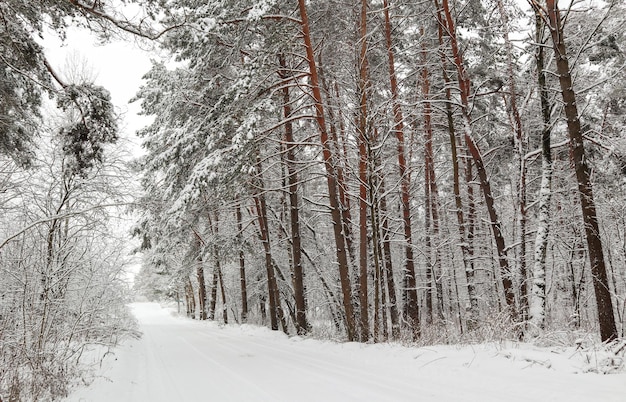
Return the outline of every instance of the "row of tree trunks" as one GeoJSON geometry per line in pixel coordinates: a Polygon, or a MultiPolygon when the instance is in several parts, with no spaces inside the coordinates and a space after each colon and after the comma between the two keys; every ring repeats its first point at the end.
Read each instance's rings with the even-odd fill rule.
{"type": "Polygon", "coordinates": [[[471,82],[460,51],[454,19],[452,15],[448,0],[442,0],[441,8],[439,7],[438,0],[434,0],[437,8],[442,10],[444,18],[439,18],[439,23],[443,25],[443,30],[449,38],[454,62],[457,71],[461,104],[463,134],[466,146],[476,168],[489,218],[496,248],[506,303],[511,318],[517,321],[517,311],[511,270],[509,265],[505,243],[491,188],[491,186],[480,150],[475,140],[472,132],[469,101],[471,94],[470,86],[471,82]]]}
{"type": "Polygon", "coordinates": [[[215,319],[215,313],[217,298],[217,283],[219,280],[220,293],[222,301],[222,318],[224,323],[228,324],[228,307],[223,279],[223,275],[221,267],[221,261],[217,241],[219,237],[219,218],[218,211],[214,210],[213,220],[210,214],[208,216],[209,229],[215,240],[212,245],[211,251],[213,256],[214,270],[212,289],[211,308],[209,312],[211,319],[215,319]]]}
{"type": "Polygon", "coordinates": [[[346,326],[348,340],[352,341],[357,339],[357,331],[352,300],[352,292],[346,245],[343,229],[343,224],[337,191],[336,171],[334,158],[332,154],[327,131],[326,120],[319,82],[317,67],[315,61],[305,1],[299,0],[298,4],[303,38],[309,70],[313,100],[315,105],[316,118],[322,146],[323,158],[326,171],[328,189],[330,209],[336,248],[336,252],[343,298],[343,304],[346,317],[346,326]]]}
{"type": "Polygon", "coordinates": [[[508,78],[508,97],[503,94],[505,104],[510,115],[512,128],[513,126],[517,162],[519,166],[517,187],[518,191],[517,196],[519,214],[518,218],[519,224],[519,230],[518,241],[519,245],[518,268],[520,280],[520,289],[519,293],[520,309],[520,321],[526,321],[528,317],[528,285],[526,255],[527,220],[526,203],[526,176],[527,172],[525,155],[526,151],[526,142],[519,110],[517,104],[517,95],[513,58],[513,50],[509,35],[509,17],[502,0],[498,0],[497,5],[503,24],[503,34],[506,50],[507,80],[508,78]]]}
{"type": "MultiPolygon", "coordinates": [[[[479,317],[479,307],[475,284],[475,276],[472,241],[473,235],[473,204],[469,208],[469,220],[465,216],[461,192],[460,161],[459,148],[452,106],[451,80],[447,71],[447,57],[445,52],[444,33],[445,23],[439,3],[435,0],[435,5],[437,9],[438,31],[438,38],[445,91],[446,102],[445,107],[446,119],[449,136],[453,178],[453,189],[459,241],[467,287],[467,291],[469,299],[469,316],[467,320],[467,326],[470,331],[477,328],[479,317]]],[[[471,187],[468,182],[468,192],[471,197],[471,187]]]]}
{"type": "Polygon", "coordinates": [[[389,2],[384,0],[385,30],[386,45],[388,54],[390,86],[392,98],[392,106],[394,118],[393,130],[398,142],[397,149],[398,167],[401,180],[401,195],[402,215],[404,231],[405,251],[406,256],[403,281],[405,285],[404,293],[405,299],[403,314],[403,318],[412,331],[414,338],[420,337],[420,327],[416,277],[413,248],[410,200],[410,176],[406,160],[404,124],[404,119],[399,99],[399,93],[395,68],[395,60],[392,37],[392,32],[389,9],[389,2]]]}
{"type": "Polygon", "coordinates": [[[190,278],[188,277],[185,283],[184,288],[186,310],[187,316],[193,319],[195,319],[196,310],[196,306],[193,286],[190,278]]]}
{"type": "MultiPolygon", "coordinates": [[[[266,275],[268,291],[269,309],[271,330],[279,330],[279,322],[284,320],[275,272],[272,257],[269,233],[269,227],[267,217],[267,207],[265,199],[264,188],[260,177],[257,177],[256,184],[255,195],[253,196],[257,221],[258,221],[259,235],[263,247],[265,258],[266,275]]],[[[259,176],[262,171],[260,164],[260,158],[257,153],[257,172],[259,176]]]]}
{"type": "MultiPolygon", "coordinates": [[[[527,143],[517,98],[512,45],[509,36],[508,16],[504,2],[497,0],[496,5],[502,18],[508,91],[501,93],[513,133],[517,170],[517,222],[514,226],[514,259],[509,257],[490,181],[471,116],[473,97],[471,82],[457,36],[454,11],[449,0],[433,0],[436,11],[446,116],[451,148],[453,187],[460,250],[463,260],[469,302],[466,326],[471,330],[478,327],[479,308],[474,265],[474,234],[481,226],[473,194],[480,186],[494,245],[494,279],[499,276],[498,303],[505,302],[507,314],[514,321],[529,321],[533,328],[545,329],[546,259],[550,221],[552,162],[550,137],[552,124],[545,65],[544,31],[547,26],[551,36],[570,143],[572,160],[577,182],[588,252],[602,340],[611,340],[618,336],[593,196],[589,167],[585,158],[583,137],[563,34],[562,18],[555,0],[546,0],[544,6],[532,0],[535,12],[538,49],[536,59],[542,129],[541,146],[541,183],[538,200],[538,213],[532,274],[532,292],[528,290],[526,266],[527,216],[526,181],[527,143]],[[449,59],[455,74],[447,71],[449,59]],[[514,285],[519,277],[519,289],[514,285]]],[[[379,172],[378,139],[374,117],[369,115],[370,78],[368,68],[368,1],[360,0],[358,9],[357,64],[355,129],[354,136],[359,166],[353,171],[348,167],[352,156],[345,148],[349,142],[340,108],[326,110],[321,90],[325,90],[330,104],[340,105],[347,94],[340,94],[335,77],[328,85],[320,74],[321,54],[316,64],[305,1],[298,2],[310,84],[307,88],[314,103],[316,127],[319,131],[342,296],[340,307],[331,285],[325,282],[324,275],[317,269],[335,324],[343,318],[349,340],[385,339],[388,335],[387,313],[391,319],[391,333],[394,338],[400,337],[400,319],[391,258],[391,239],[384,178],[379,172]],[[350,196],[356,201],[358,193],[359,222],[351,220],[350,196]],[[358,255],[351,231],[358,229],[358,255]],[[373,311],[373,334],[369,331],[373,311]],[[347,187],[349,182],[354,186],[352,194],[347,187]]],[[[289,234],[286,225],[281,233],[289,242],[292,294],[281,294],[279,269],[271,255],[269,226],[260,166],[253,196],[259,237],[265,252],[271,327],[277,330],[280,321],[286,327],[281,302],[288,304],[298,334],[307,334],[311,328],[307,320],[300,218],[300,206],[292,108],[298,101],[291,100],[289,84],[281,87],[284,133],[281,142],[283,157],[283,184],[288,193],[289,215],[284,196],[281,223],[289,219],[289,234]]],[[[426,290],[424,320],[427,324],[445,320],[448,310],[461,309],[461,299],[457,293],[457,308],[452,301],[444,305],[444,276],[439,247],[441,240],[437,180],[434,159],[429,57],[425,44],[422,53],[422,72],[419,82],[423,96],[424,164],[424,222],[426,290]]],[[[392,133],[397,141],[396,157],[399,174],[399,195],[404,255],[402,319],[414,338],[420,336],[420,318],[412,227],[410,145],[406,145],[404,120],[395,68],[395,59],[389,1],[383,0],[384,30],[393,118],[392,133]]],[[[221,287],[224,321],[228,320],[227,304],[218,251],[214,245],[215,258],[209,316],[214,317],[218,281],[221,287]]],[[[196,271],[199,319],[205,319],[207,311],[202,257],[198,254],[196,271]]],[[[248,316],[244,253],[239,254],[243,321],[248,316]]],[[[283,54],[278,54],[279,74],[284,83],[290,83],[293,74],[283,54]]],[[[574,283],[572,293],[576,311],[580,310],[581,288],[574,283]]],[[[572,282],[585,276],[570,263],[572,282]]],[[[453,269],[446,292],[452,292],[452,284],[457,278],[453,269]]],[[[238,229],[242,233],[241,212],[236,210],[238,229]]]]}
{"type": "Polygon", "coordinates": [[[388,209],[385,195],[385,180],[382,176],[379,186],[380,193],[384,195],[380,199],[379,211],[381,218],[381,238],[383,250],[383,274],[387,292],[389,310],[389,314],[391,322],[392,330],[391,334],[394,339],[400,338],[400,314],[399,310],[392,262],[391,247],[391,232],[389,226],[388,209]]]}
{"type": "Polygon", "coordinates": [[[424,108],[423,112],[424,126],[424,160],[425,218],[427,270],[431,272],[432,279],[429,283],[430,289],[427,295],[427,309],[430,303],[428,314],[431,319],[436,316],[440,321],[444,321],[443,280],[443,273],[441,269],[441,259],[438,245],[431,244],[439,238],[439,223],[438,192],[434,163],[432,117],[432,112],[430,100],[430,88],[429,73],[427,65],[427,54],[424,46],[422,52],[422,92],[424,108]],[[433,293],[437,301],[433,310],[433,293]]]}
{"type": "MultiPolygon", "coordinates": [[[[284,145],[286,148],[286,163],[287,167],[290,210],[291,245],[292,279],[295,297],[296,315],[295,323],[297,332],[300,336],[306,334],[310,329],[306,316],[306,300],[304,282],[304,274],[302,262],[302,250],[299,212],[298,179],[296,168],[295,150],[297,145],[294,140],[293,131],[293,125],[290,119],[292,115],[289,87],[285,85],[282,90],[283,94],[283,115],[286,122],[284,127],[285,131],[284,140],[284,145]]],[[[279,61],[281,69],[280,76],[284,79],[288,78],[288,72],[284,55],[279,55],[279,61]]]]}
{"type": "MultiPolygon", "coordinates": [[[[497,298],[513,321],[529,321],[535,328],[545,328],[546,260],[550,219],[552,164],[550,147],[551,115],[545,71],[543,31],[548,26],[552,41],[578,188],[602,339],[611,340],[617,336],[613,309],[583,138],[563,34],[562,22],[556,0],[546,0],[545,7],[532,0],[536,16],[537,43],[537,75],[543,127],[541,142],[542,173],[532,275],[532,291],[529,296],[526,270],[527,212],[526,177],[527,143],[517,98],[512,44],[509,35],[508,17],[504,1],[495,1],[503,22],[508,91],[501,93],[509,117],[515,143],[517,194],[514,259],[509,256],[488,173],[471,116],[474,95],[457,34],[456,22],[450,0],[434,0],[445,97],[445,112],[450,140],[454,199],[459,241],[469,300],[466,326],[471,330],[477,328],[480,317],[474,265],[474,234],[481,226],[473,194],[480,187],[495,248],[493,262],[497,261],[501,286],[497,298]],[[449,61],[456,73],[446,71],[449,61]],[[519,278],[519,289],[514,286],[514,278],[519,278]]],[[[321,145],[341,290],[341,312],[331,284],[322,282],[334,321],[345,320],[348,341],[388,338],[387,313],[391,319],[391,335],[399,338],[401,317],[414,339],[420,336],[420,320],[413,237],[411,197],[411,146],[406,144],[404,120],[395,68],[395,58],[389,0],[383,0],[384,29],[393,122],[391,131],[397,142],[394,158],[397,157],[403,249],[404,253],[402,318],[399,313],[391,255],[391,239],[384,178],[378,170],[381,165],[375,154],[379,142],[374,115],[369,115],[370,80],[368,68],[368,1],[360,0],[357,15],[356,70],[356,94],[358,99],[354,136],[359,165],[353,172],[349,167],[351,154],[345,149],[349,141],[340,107],[326,109],[322,93],[324,88],[330,105],[340,106],[346,94],[340,94],[337,80],[331,77],[329,85],[320,74],[321,53],[316,61],[305,2],[298,0],[301,27],[310,83],[307,87],[314,104],[315,120],[321,145]],[[352,223],[350,199],[355,201],[358,195],[359,219],[352,223]],[[373,311],[373,335],[370,331],[370,312],[373,311]],[[358,229],[358,255],[356,251],[356,225],[358,229]],[[350,194],[347,183],[354,185],[350,194]]],[[[265,254],[271,327],[277,331],[280,322],[285,326],[281,303],[288,304],[298,334],[307,334],[311,328],[307,320],[301,233],[299,189],[292,107],[298,103],[290,98],[290,84],[280,87],[283,105],[283,185],[288,191],[289,215],[284,196],[281,223],[289,219],[290,231],[284,227],[281,239],[289,238],[292,293],[281,298],[277,265],[272,258],[268,214],[259,160],[253,198],[259,235],[265,254]]],[[[429,56],[425,44],[422,50],[422,72],[419,82],[423,96],[424,164],[424,222],[426,291],[424,321],[429,324],[446,318],[446,308],[460,310],[461,298],[457,295],[457,308],[452,301],[444,305],[444,270],[440,253],[440,211],[433,145],[432,117],[429,56]]],[[[209,317],[214,319],[217,285],[221,286],[224,321],[228,320],[227,304],[218,251],[214,245],[215,263],[209,317]]],[[[199,319],[206,319],[202,258],[198,255],[197,266],[199,319]]],[[[248,316],[244,253],[239,254],[243,321],[248,316]]],[[[278,54],[279,74],[284,83],[297,83],[283,54],[278,54]]],[[[451,292],[457,277],[453,270],[446,292],[451,292]]],[[[239,233],[243,232],[239,207],[236,212],[239,233]]],[[[326,281],[318,268],[316,272],[320,281],[326,281]]],[[[581,298],[574,285],[574,300],[581,298]]],[[[578,276],[572,265],[572,278],[578,276]]]]}

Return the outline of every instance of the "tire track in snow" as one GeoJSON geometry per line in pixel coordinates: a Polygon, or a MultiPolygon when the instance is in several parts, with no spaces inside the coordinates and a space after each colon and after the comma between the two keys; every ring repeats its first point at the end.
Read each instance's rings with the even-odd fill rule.
{"type": "Polygon", "coordinates": [[[266,391],[257,384],[244,377],[239,373],[222,363],[206,354],[205,352],[201,350],[184,337],[180,336],[179,339],[184,342],[187,346],[195,351],[196,355],[200,356],[211,364],[221,369],[229,374],[228,381],[232,387],[231,390],[236,389],[241,389],[242,382],[255,389],[264,396],[264,399],[259,399],[257,393],[251,392],[250,395],[256,401],[263,401],[274,402],[276,401],[275,397],[266,391]]]}
{"type": "MultiPolygon", "coordinates": [[[[243,345],[253,345],[270,352],[262,357],[271,359],[281,366],[289,366],[295,370],[306,372],[302,377],[316,376],[326,384],[333,383],[340,387],[333,389],[334,397],[339,392],[345,395],[350,400],[375,400],[379,401],[388,400],[397,401],[399,397],[403,400],[415,400],[416,395],[425,395],[432,394],[432,388],[425,388],[417,382],[418,378],[411,377],[405,377],[405,381],[393,377],[387,376],[380,372],[374,373],[348,365],[340,365],[328,360],[323,360],[319,358],[289,350],[295,346],[290,342],[286,341],[277,346],[271,346],[261,341],[256,340],[251,337],[239,338],[237,344],[227,344],[223,341],[230,338],[218,335],[212,329],[207,331],[199,331],[202,335],[213,340],[223,348],[228,348],[239,353],[249,353],[254,350],[243,345]],[[361,384],[364,389],[354,388],[355,383],[361,384]],[[412,385],[411,389],[406,389],[408,380],[412,385]],[[307,366],[318,370],[307,370],[307,366]],[[342,388],[351,387],[346,392],[342,388]]],[[[444,383],[440,388],[445,389],[444,383]]],[[[441,391],[437,391],[440,396],[441,391]]]]}
{"type": "MultiPolygon", "coordinates": [[[[157,354],[156,351],[160,349],[156,347],[157,343],[152,336],[151,331],[146,331],[144,334],[147,343],[143,349],[147,350],[146,354],[151,357],[153,361],[158,363],[154,366],[159,368],[158,370],[162,377],[165,375],[170,380],[166,383],[171,386],[167,388],[168,398],[172,398],[175,396],[176,400],[183,400],[183,395],[177,385],[177,382],[168,368],[161,354],[157,354]]],[[[148,366],[151,372],[156,368],[148,366]]]]}
{"type": "MultiPolygon", "coordinates": [[[[350,377],[348,382],[336,376],[330,376],[323,364],[313,365],[306,363],[302,364],[294,363],[294,360],[298,361],[302,360],[299,355],[296,359],[288,359],[282,358],[276,354],[258,354],[258,350],[254,350],[243,346],[250,339],[244,338],[239,340],[237,344],[228,344],[223,341],[230,338],[219,336],[215,336],[211,333],[202,331],[198,331],[199,334],[214,341],[214,346],[234,352],[241,356],[257,357],[265,362],[264,366],[271,368],[279,367],[281,371],[286,371],[287,368],[292,368],[288,372],[283,374],[303,380],[309,386],[316,383],[312,378],[318,379],[318,384],[328,387],[328,396],[335,398],[343,396],[342,400],[370,400],[372,397],[372,389],[360,390],[357,388],[353,388],[348,391],[345,390],[346,385],[351,386],[356,382],[369,386],[370,382],[366,382],[356,377],[350,377]],[[321,369],[318,371],[312,371],[311,367],[321,369]],[[294,376],[294,372],[299,372],[299,375],[294,376]],[[333,383],[335,387],[330,387],[333,383]]],[[[318,394],[324,391],[316,387],[316,394],[306,396],[299,396],[300,400],[325,400],[318,394]]],[[[385,394],[391,391],[397,392],[397,390],[388,387],[384,387],[385,394]]],[[[382,397],[374,399],[379,401],[386,400],[382,397]]],[[[407,397],[413,397],[413,394],[406,394],[407,397]]],[[[284,401],[290,401],[294,399],[289,398],[284,401]]],[[[333,374],[340,374],[336,370],[333,374]]],[[[255,347],[260,346],[254,343],[255,347]]],[[[279,383],[276,387],[280,387],[279,383]]]]}

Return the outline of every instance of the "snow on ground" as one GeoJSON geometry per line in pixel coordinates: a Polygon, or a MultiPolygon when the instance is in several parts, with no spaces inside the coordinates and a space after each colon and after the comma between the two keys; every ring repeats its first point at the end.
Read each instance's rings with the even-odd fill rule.
{"type": "Polygon", "coordinates": [[[626,373],[606,375],[588,372],[590,356],[574,349],[547,349],[524,344],[499,345],[441,346],[414,348],[391,344],[336,343],[295,337],[290,338],[280,333],[252,326],[220,326],[216,323],[194,321],[180,317],[154,303],[136,303],[130,306],[139,321],[144,336],[138,340],[129,340],[105,358],[100,375],[90,387],[77,389],[67,401],[148,401],[152,402],[167,401],[325,401],[482,401],[626,401],[626,373]]]}

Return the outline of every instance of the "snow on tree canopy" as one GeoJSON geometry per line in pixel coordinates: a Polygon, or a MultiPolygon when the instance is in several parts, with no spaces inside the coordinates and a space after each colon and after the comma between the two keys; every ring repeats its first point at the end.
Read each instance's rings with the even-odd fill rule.
{"type": "Polygon", "coordinates": [[[64,138],[65,142],[63,149],[72,158],[68,163],[67,168],[72,172],[82,174],[98,163],[102,162],[104,144],[113,143],[118,139],[117,130],[117,125],[109,92],[102,87],[84,84],[82,85],[70,85],[64,88],[63,94],[58,99],[58,107],[65,111],[72,111],[77,114],[73,123],[61,129],[61,134],[64,138]]]}

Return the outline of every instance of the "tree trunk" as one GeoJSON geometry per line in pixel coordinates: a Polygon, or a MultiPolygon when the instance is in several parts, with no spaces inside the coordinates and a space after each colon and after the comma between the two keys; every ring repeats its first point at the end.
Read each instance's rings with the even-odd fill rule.
{"type": "Polygon", "coordinates": [[[526,228],[527,224],[526,207],[526,162],[525,158],[526,148],[526,140],[524,136],[520,114],[517,105],[517,94],[513,64],[513,53],[512,46],[509,36],[509,19],[502,0],[497,0],[497,6],[502,18],[504,31],[503,35],[507,53],[507,69],[509,84],[508,99],[509,97],[509,107],[514,133],[515,142],[519,167],[518,187],[519,227],[519,242],[520,246],[519,255],[520,301],[520,306],[521,320],[524,321],[528,318],[528,280],[526,258],[526,228]]]}
{"type": "Polygon", "coordinates": [[[272,258],[269,227],[267,215],[267,206],[264,193],[265,189],[262,177],[262,169],[259,149],[256,150],[256,174],[253,199],[255,204],[256,214],[258,225],[258,232],[264,251],[265,259],[266,275],[268,290],[270,317],[270,325],[272,330],[279,330],[279,321],[282,322],[284,318],[280,300],[277,281],[272,258]]]}
{"type": "Polygon", "coordinates": [[[343,297],[343,303],[346,316],[347,339],[353,342],[356,338],[356,324],[354,318],[354,312],[352,304],[352,292],[350,282],[349,269],[340,208],[337,195],[336,173],[334,159],[331,152],[326,125],[325,117],[314,54],[305,2],[305,0],[298,1],[301,20],[301,24],[307,59],[309,66],[312,93],[315,104],[316,118],[321,140],[328,187],[330,208],[333,225],[338,266],[343,297]]]}
{"type": "Polygon", "coordinates": [[[223,320],[224,324],[228,324],[228,307],[226,299],[225,286],[223,280],[223,276],[221,268],[221,263],[220,265],[219,260],[216,264],[216,268],[218,275],[220,286],[220,290],[222,302],[222,306],[223,320]]]}
{"type": "MultiPolygon", "coordinates": [[[[438,191],[434,166],[433,138],[432,124],[431,122],[432,112],[430,100],[430,86],[429,73],[427,65],[428,60],[425,44],[422,49],[422,60],[423,64],[422,73],[422,90],[424,106],[423,117],[424,115],[424,145],[425,175],[426,217],[425,222],[427,222],[426,238],[427,248],[427,260],[429,264],[432,275],[432,279],[431,298],[434,291],[437,301],[436,308],[432,310],[433,317],[435,314],[442,322],[444,319],[443,284],[443,273],[441,267],[441,259],[439,253],[439,246],[432,247],[433,240],[439,239],[439,221],[438,198],[438,191]],[[432,227],[432,237],[429,233],[432,227]],[[431,255],[434,254],[434,263],[431,255]]],[[[423,35],[423,27],[421,31],[423,35]]]]}
{"type": "Polygon", "coordinates": [[[551,106],[549,102],[549,96],[544,67],[544,58],[543,35],[544,27],[543,20],[539,12],[535,9],[536,37],[537,49],[536,60],[537,76],[543,124],[541,141],[542,147],[542,171],[539,198],[539,213],[534,251],[533,274],[529,316],[530,322],[536,327],[543,330],[545,326],[546,284],[546,256],[550,224],[550,204],[552,193],[551,187],[552,177],[551,132],[551,106]]]}
{"type": "Polygon", "coordinates": [[[445,20],[444,30],[450,38],[454,62],[457,70],[461,101],[461,108],[463,116],[463,132],[466,145],[476,168],[484,198],[496,247],[506,303],[512,320],[517,320],[517,313],[512,278],[506,250],[505,242],[491,189],[491,186],[480,150],[473,137],[471,125],[471,118],[469,114],[470,82],[457,41],[456,30],[449,5],[448,0],[443,0],[442,3],[445,20]]]}
{"type": "MultiPolygon", "coordinates": [[[[293,126],[290,119],[292,114],[290,97],[288,85],[283,87],[283,112],[286,123],[285,130],[286,161],[288,176],[290,211],[291,242],[293,271],[293,282],[296,310],[295,314],[296,318],[295,322],[296,330],[299,335],[304,335],[310,331],[310,327],[306,317],[306,299],[304,283],[304,273],[302,263],[301,241],[299,211],[298,180],[296,169],[295,149],[296,145],[293,134],[293,126]]],[[[284,55],[279,55],[279,62],[282,70],[281,77],[285,79],[288,75],[284,55]]]]}
{"type": "MultiPolygon", "coordinates": [[[[435,0],[435,5],[437,9],[438,29],[438,37],[441,56],[443,79],[444,77],[446,103],[445,107],[449,137],[452,166],[453,180],[453,189],[458,230],[460,246],[461,251],[469,301],[469,317],[467,320],[467,326],[470,331],[477,328],[479,316],[479,311],[478,298],[476,293],[475,278],[475,273],[473,259],[473,251],[470,237],[474,230],[468,230],[464,214],[463,206],[460,189],[460,171],[457,138],[452,107],[452,95],[450,87],[451,81],[447,72],[447,58],[444,52],[444,44],[443,37],[445,24],[438,1],[439,0],[435,0]]],[[[470,215],[470,220],[474,220],[470,215]]],[[[473,205],[470,209],[473,211],[473,205]]]]}
{"type": "Polygon", "coordinates": [[[237,236],[239,247],[239,261],[240,281],[241,301],[242,305],[241,310],[241,322],[246,324],[248,315],[248,298],[247,294],[246,271],[244,254],[243,247],[243,240],[242,217],[241,208],[239,202],[237,202],[235,214],[237,223],[237,236]]]}
{"type": "Polygon", "coordinates": [[[189,276],[187,276],[187,281],[185,286],[185,290],[187,305],[187,314],[189,318],[195,319],[195,313],[196,309],[195,296],[191,280],[189,276]]]}
{"type": "Polygon", "coordinates": [[[618,336],[605,264],[599,227],[593,195],[590,171],[585,154],[582,132],[576,102],[561,22],[559,9],[556,0],[547,0],[546,2],[551,34],[556,60],[557,72],[559,79],[570,141],[571,152],[578,184],[578,189],[590,262],[597,307],[601,338],[603,342],[611,341],[618,336]]]}
{"type": "Polygon", "coordinates": [[[391,232],[389,226],[387,214],[387,205],[385,193],[385,183],[383,176],[380,182],[380,209],[382,233],[383,259],[383,271],[385,279],[389,301],[389,311],[392,328],[392,337],[399,340],[400,334],[400,317],[398,305],[395,281],[393,274],[393,268],[391,252],[391,232]]]}
{"type": "Polygon", "coordinates": [[[211,292],[208,313],[208,318],[211,320],[215,320],[217,301],[217,290],[219,277],[218,279],[218,273],[216,268],[214,265],[213,270],[211,284],[211,292]]]}
{"type": "Polygon", "coordinates": [[[431,237],[432,233],[431,228],[431,212],[430,187],[428,184],[430,173],[426,167],[424,171],[425,176],[424,191],[424,242],[425,247],[424,251],[425,255],[425,266],[426,284],[427,288],[425,296],[426,311],[423,315],[423,320],[427,326],[433,323],[433,317],[434,313],[433,308],[433,297],[435,286],[433,275],[432,258],[432,248],[431,237]]]}
{"type": "Polygon", "coordinates": [[[381,218],[379,202],[379,183],[381,178],[378,171],[380,164],[380,159],[373,153],[373,148],[377,148],[379,141],[378,130],[374,128],[372,139],[372,143],[368,148],[369,171],[368,172],[369,181],[368,185],[369,189],[370,210],[372,234],[374,273],[374,280],[373,282],[375,294],[374,311],[375,316],[374,321],[374,341],[380,341],[381,323],[382,327],[383,339],[387,339],[387,335],[386,302],[382,268],[383,260],[381,229],[380,222],[381,218]]]}
{"type": "Polygon", "coordinates": [[[360,306],[360,331],[361,341],[366,342],[369,338],[369,314],[368,291],[368,248],[369,244],[368,231],[368,207],[367,203],[368,195],[368,173],[368,136],[367,93],[369,85],[367,58],[367,0],[362,0],[359,22],[359,36],[360,50],[358,60],[358,66],[359,76],[358,83],[359,109],[357,129],[358,133],[359,171],[359,269],[358,294],[360,306]]]}
{"type": "Polygon", "coordinates": [[[222,306],[223,320],[226,325],[228,322],[228,312],[226,299],[225,288],[223,281],[223,276],[221,266],[221,264],[217,242],[219,234],[219,218],[218,211],[215,209],[213,221],[211,218],[210,213],[208,217],[209,227],[214,239],[212,246],[212,252],[215,266],[215,270],[219,283],[222,302],[222,306]]]}
{"type": "Polygon", "coordinates": [[[415,272],[412,233],[410,198],[410,177],[407,167],[405,152],[404,129],[402,109],[399,102],[399,94],[395,69],[395,61],[391,33],[391,25],[389,13],[389,2],[384,0],[385,26],[385,34],[389,66],[390,87],[392,96],[392,106],[394,117],[393,131],[398,141],[397,151],[399,171],[401,180],[401,199],[405,246],[405,252],[406,256],[404,278],[406,297],[404,311],[405,318],[413,332],[414,339],[419,337],[420,331],[416,276],[415,272]]]}
{"type": "Polygon", "coordinates": [[[202,258],[198,255],[196,263],[196,268],[197,280],[199,284],[198,289],[198,296],[199,320],[207,320],[206,303],[206,291],[204,274],[204,270],[202,258]]]}
{"type": "Polygon", "coordinates": [[[254,200],[256,208],[260,237],[264,250],[269,302],[270,322],[271,330],[279,330],[279,315],[282,315],[282,310],[280,306],[280,301],[275,273],[272,260],[271,250],[269,236],[269,231],[267,219],[267,210],[264,195],[257,190],[255,190],[254,200]]]}
{"type": "MultiPolygon", "coordinates": [[[[336,180],[345,242],[348,252],[348,266],[352,266],[356,260],[352,230],[351,202],[348,193],[349,189],[346,183],[346,173],[344,168],[347,164],[348,154],[346,145],[344,117],[339,102],[328,108],[330,135],[329,139],[331,154],[333,150],[337,155],[334,159],[336,163],[336,180]],[[338,116],[334,115],[333,108],[338,108],[338,116]],[[339,136],[335,125],[335,120],[339,125],[339,136]]],[[[331,91],[322,73],[318,79],[326,92],[330,95],[331,91]]],[[[339,100],[339,85],[335,82],[334,88],[335,98],[339,100]]],[[[322,69],[322,59],[321,54],[318,56],[319,68],[322,69]]]]}

